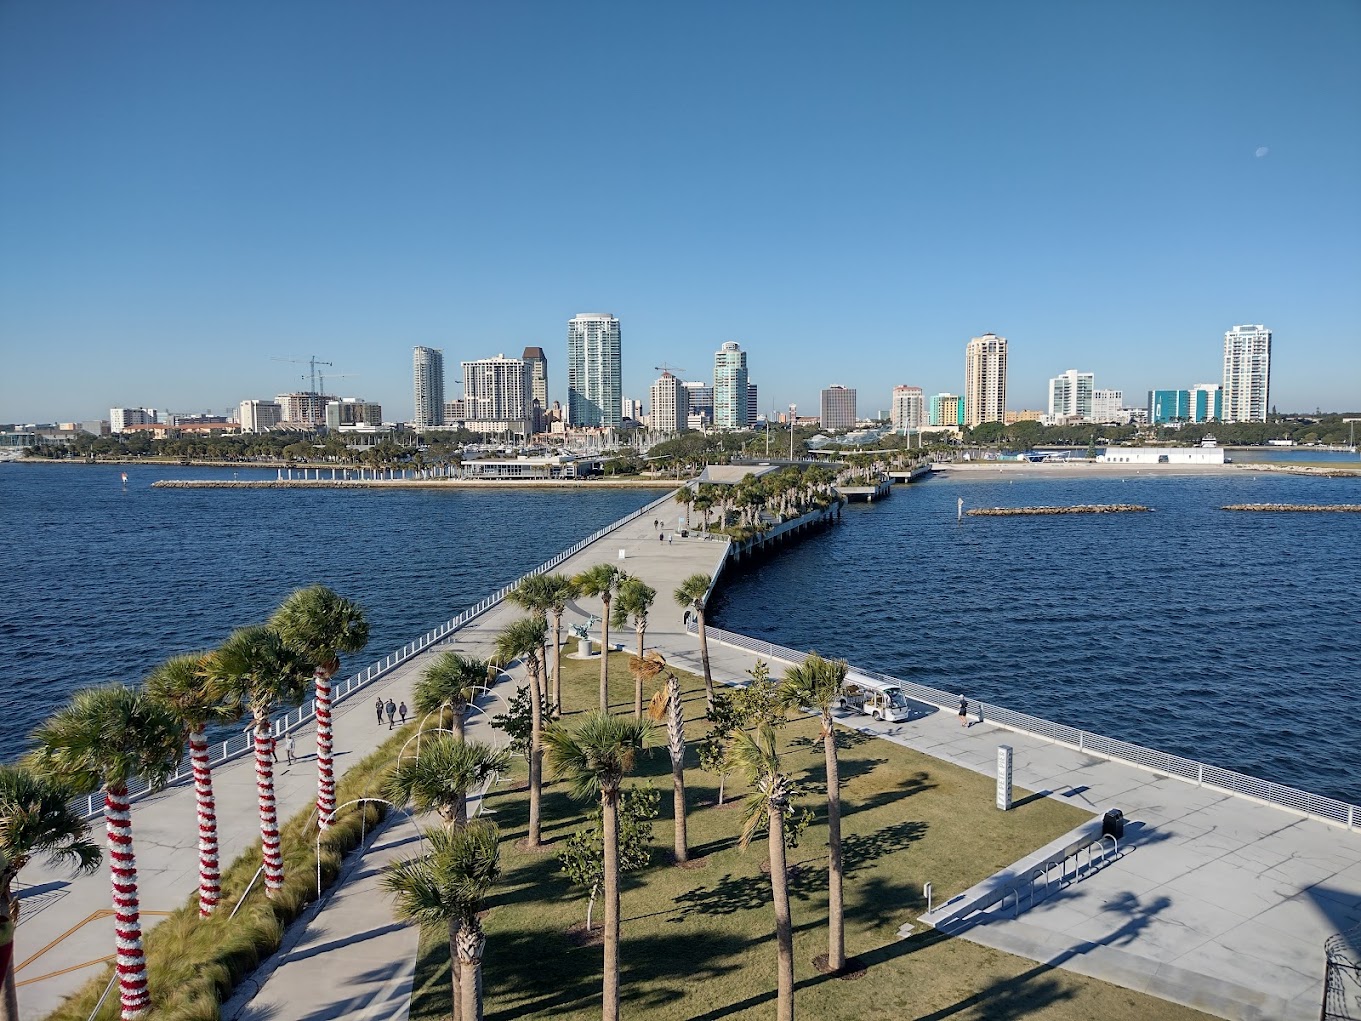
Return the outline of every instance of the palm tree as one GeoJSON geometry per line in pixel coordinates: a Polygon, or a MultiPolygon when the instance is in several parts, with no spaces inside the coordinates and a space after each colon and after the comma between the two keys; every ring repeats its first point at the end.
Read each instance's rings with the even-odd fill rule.
{"type": "Polygon", "coordinates": [[[768,724],[761,724],[755,735],[743,730],[737,731],[730,753],[735,769],[742,773],[753,790],[748,796],[740,845],[745,850],[756,832],[763,824],[767,827],[777,952],[777,1021],[794,1021],[792,930],[785,849],[785,818],[793,812],[792,800],[797,791],[792,778],[782,770],[776,746],[776,731],[768,724]]]}
{"type": "Polygon", "coordinates": [[[385,796],[398,805],[412,802],[420,813],[435,811],[447,827],[467,822],[467,792],[481,784],[494,774],[506,769],[509,763],[509,754],[485,744],[467,741],[444,734],[437,734],[423,742],[416,755],[401,759],[385,784],[385,796]]]}
{"type": "Polygon", "coordinates": [[[205,667],[208,674],[249,707],[253,719],[254,753],[266,896],[272,899],[283,885],[284,875],[274,783],[270,713],[276,704],[299,705],[305,695],[313,665],[284,644],[277,631],[267,626],[251,626],[235,631],[222,646],[206,658],[205,667]]]}
{"type": "Polygon", "coordinates": [[[430,830],[426,835],[431,850],[425,855],[392,864],[382,879],[383,886],[396,900],[395,912],[400,917],[447,930],[451,958],[453,1015],[461,1021],[482,1021],[481,964],[486,942],[479,917],[491,887],[500,877],[498,828],[490,822],[479,820],[463,827],[430,830]]]}
{"type": "Polygon", "coordinates": [[[206,732],[208,725],[234,722],[242,715],[239,701],[231,696],[220,681],[209,676],[203,664],[208,653],[199,652],[172,657],[155,668],[146,680],[145,691],[165,707],[179,723],[187,735],[195,787],[199,858],[199,913],[204,919],[213,913],[220,897],[220,871],[217,823],[213,779],[206,732]]]}
{"type": "Polygon", "coordinates": [[[562,619],[568,603],[578,594],[577,586],[569,576],[559,573],[543,575],[545,591],[548,596],[548,604],[553,640],[553,659],[552,696],[551,701],[555,718],[561,716],[562,707],[561,674],[561,633],[562,619]]]}
{"type": "Polygon", "coordinates": [[[151,1006],[142,941],[135,855],[132,833],[128,784],[140,775],[153,787],[164,783],[178,765],[183,747],[183,728],[163,706],[145,694],[119,683],[78,691],[65,706],[36,729],[34,736],[40,745],[32,760],[38,769],[54,774],[73,789],[103,789],[105,796],[105,817],[115,921],[116,964],[123,1021],[141,1018],[151,1006]]]}
{"type": "Polygon", "coordinates": [[[293,652],[313,663],[318,777],[317,816],[319,829],[331,826],[336,806],[332,746],[331,679],[340,668],[340,655],[357,653],[368,643],[369,629],[364,612],[358,605],[322,585],[314,585],[292,592],[273,614],[269,623],[293,652]]]}
{"type": "Polygon", "coordinates": [[[697,617],[699,641],[706,695],[706,712],[712,712],[714,704],[714,688],[707,645],[705,607],[710,587],[710,579],[702,573],[696,573],[687,577],[675,591],[674,596],[677,603],[694,611],[697,617]]]}
{"type": "MultiPolygon", "coordinates": [[[[644,643],[649,611],[657,592],[637,577],[627,577],[619,584],[614,603],[612,625],[622,629],[631,620],[636,631],[638,647],[637,656],[641,660],[644,655],[644,643]]],[[[642,718],[643,688],[642,678],[635,673],[635,701],[634,714],[636,719],[642,718]]]]}
{"type": "Polygon", "coordinates": [[[600,711],[609,712],[608,680],[607,675],[611,604],[615,589],[626,576],[619,569],[608,563],[598,564],[573,578],[573,582],[581,596],[600,597],[603,607],[599,693],[600,697],[600,711]]]}
{"type": "Polygon", "coordinates": [[[540,821],[542,789],[543,735],[541,669],[540,659],[546,633],[546,624],[542,617],[530,616],[516,621],[500,633],[496,641],[496,656],[503,665],[520,658],[525,662],[530,688],[531,714],[531,730],[529,756],[529,818],[526,844],[530,849],[541,846],[540,821]]]}
{"type": "Polygon", "coordinates": [[[0,1021],[18,1021],[19,1015],[13,971],[13,938],[20,914],[20,903],[13,895],[12,884],[23,867],[36,855],[45,855],[54,868],[68,863],[80,871],[90,874],[98,868],[102,857],[98,846],[90,840],[85,820],[68,806],[72,792],[66,785],[22,765],[0,766],[0,981],[4,989],[0,997],[0,1021]]]}
{"type": "Polygon", "coordinates": [[[414,689],[413,702],[416,713],[423,718],[438,711],[447,711],[451,716],[450,726],[458,741],[464,739],[464,720],[468,707],[473,701],[478,690],[486,685],[490,665],[485,661],[452,650],[441,654],[426,668],[414,689]]]}
{"type": "Polygon", "coordinates": [[[552,597],[544,576],[535,574],[523,579],[508,596],[510,601],[533,614],[545,622],[545,639],[542,649],[541,658],[544,674],[543,686],[546,694],[548,686],[547,674],[549,659],[547,644],[547,623],[552,597]]]}
{"type": "Polygon", "coordinates": [[[645,658],[634,658],[630,665],[640,686],[644,678],[654,678],[664,673],[666,680],[665,686],[657,691],[650,702],[649,715],[654,722],[665,722],[668,734],[668,750],[672,765],[673,785],[674,851],[677,863],[688,861],[687,815],[684,772],[685,743],[683,706],[679,682],[674,673],[666,668],[666,661],[660,653],[653,649],[645,658]]]}
{"type": "Polygon", "coordinates": [[[781,691],[782,701],[787,705],[798,707],[807,706],[818,712],[821,719],[821,736],[824,748],[827,784],[829,860],[828,865],[829,928],[828,970],[834,974],[843,970],[846,962],[845,956],[840,792],[838,763],[832,709],[841,693],[848,668],[846,661],[824,659],[813,652],[802,664],[787,669],[781,691]]]}
{"type": "Polygon", "coordinates": [[[619,802],[622,779],[633,770],[639,751],[645,746],[649,728],[645,722],[591,711],[575,731],[555,723],[545,734],[549,761],[556,775],[568,781],[572,795],[584,801],[598,795],[602,804],[604,868],[604,960],[602,1021],[618,1021],[620,1004],[620,963],[619,802]]]}

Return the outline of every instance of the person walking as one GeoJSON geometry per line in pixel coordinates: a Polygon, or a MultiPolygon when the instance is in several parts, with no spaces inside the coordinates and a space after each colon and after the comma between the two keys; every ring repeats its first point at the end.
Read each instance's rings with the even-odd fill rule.
{"type": "Polygon", "coordinates": [[[377,717],[377,721],[380,725],[383,721],[384,709],[384,702],[380,695],[377,699],[375,705],[377,717]]]}
{"type": "Polygon", "coordinates": [[[396,709],[396,705],[390,697],[385,704],[385,709],[389,724],[389,729],[392,730],[395,724],[396,709]]]}
{"type": "Polygon", "coordinates": [[[962,727],[968,727],[967,717],[968,713],[968,702],[966,698],[961,696],[959,703],[958,716],[962,727]]]}
{"type": "Polygon", "coordinates": [[[407,718],[408,709],[404,701],[400,705],[398,710],[402,723],[405,725],[407,718]]]}
{"type": "Polygon", "coordinates": [[[295,755],[295,738],[291,733],[286,736],[285,743],[285,750],[287,762],[290,766],[294,763],[295,755]]]}
{"type": "Polygon", "coordinates": [[[270,751],[273,761],[277,763],[278,761],[277,746],[278,744],[277,737],[271,736],[270,743],[270,751]]]}

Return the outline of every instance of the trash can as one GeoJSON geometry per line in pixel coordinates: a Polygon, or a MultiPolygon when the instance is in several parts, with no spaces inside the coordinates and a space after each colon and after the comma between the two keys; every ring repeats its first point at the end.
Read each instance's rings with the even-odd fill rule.
{"type": "Polygon", "coordinates": [[[1109,835],[1119,840],[1124,838],[1125,820],[1123,812],[1118,809],[1111,809],[1104,814],[1102,822],[1102,836],[1109,835]]]}

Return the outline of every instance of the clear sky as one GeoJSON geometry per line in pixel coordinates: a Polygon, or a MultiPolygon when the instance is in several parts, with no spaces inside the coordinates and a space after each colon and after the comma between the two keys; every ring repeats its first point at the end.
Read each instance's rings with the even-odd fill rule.
{"type": "Polygon", "coordinates": [[[721,341],[743,344],[763,404],[813,409],[823,385],[857,386],[861,413],[887,407],[893,383],[960,391],[966,339],[989,330],[1010,338],[1010,407],[1044,407],[1047,378],[1076,367],[1141,405],[1144,390],[1220,379],[1223,331],[1241,322],[1273,328],[1272,401],[1282,410],[1361,409],[1361,5],[1354,0],[1110,3],[368,3],[112,3],[11,0],[0,5],[0,422],[106,417],[111,404],[214,411],[297,387],[306,368],[271,358],[319,356],[348,376],[328,388],[382,402],[388,419],[411,416],[411,347],[443,347],[453,380],[459,359],[545,348],[553,398],[565,398],[565,322],[578,311],[611,311],[623,321],[625,395],[643,398],[663,360],[707,381],[721,341]]]}

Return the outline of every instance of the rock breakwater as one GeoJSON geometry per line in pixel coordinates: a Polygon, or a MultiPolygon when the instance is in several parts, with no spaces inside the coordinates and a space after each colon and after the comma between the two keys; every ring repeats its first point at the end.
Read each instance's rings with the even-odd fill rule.
{"type": "Polygon", "coordinates": [[[1151,512],[1152,508],[1143,505],[1123,504],[1110,504],[1106,505],[1079,505],[1005,508],[1001,507],[971,509],[965,512],[968,516],[993,516],[997,517],[1058,515],[1069,514],[1101,514],[1151,512]]]}

